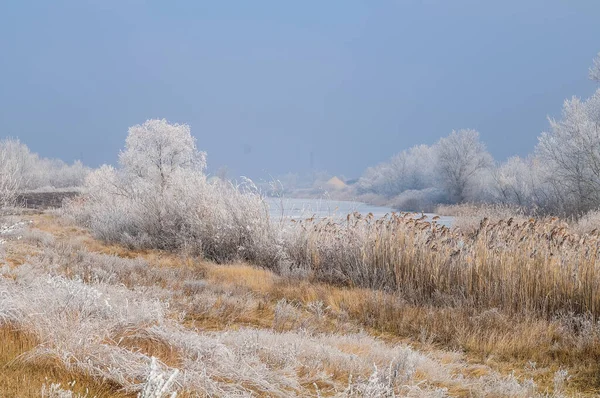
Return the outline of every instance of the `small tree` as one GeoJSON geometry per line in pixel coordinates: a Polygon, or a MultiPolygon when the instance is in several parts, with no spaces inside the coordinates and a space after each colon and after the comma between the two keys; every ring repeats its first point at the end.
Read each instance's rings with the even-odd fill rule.
{"type": "Polygon", "coordinates": [[[32,155],[26,145],[22,144],[18,139],[5,139],[0,142],[0,207],[14,206],[18,192],[27,181],[27,172],[31,165],[31,161],[32,155]]]}
{"type": "Polygon", "coordinates": [[[487,151],[484,144],[479,139],[479,133],[474,130],[469,129],[465,130],[454,131],[447,137],[440,139],[436,145],[437,162],[437,171],[442,184],[445,188],[450,199],[455,202],[463,202],[472,198],[473,190],[478,182],[478,178],[482,178],[482,172],[491,167],[493,160],[491,156],[487,151]]]}
{"type": "Polygon", "coordinates": [[[196,173],[202,173],[206,166],[206,154],[197,150],[195,139],[191,134],[190,127],[185,124],[169,124],[166,120],[151,119],[140,125],[129,128],[125,149],[120,155],[119,159],[125,173],[132,178],[137,178],[146,181],[163,192],[175,174],[183,170],[187,170],[196,173]]]}
{"type": "Polygon", "coordinates": [[[0,151],[0,207],[8,207],[14,205],[14,204],[20,183],[21,176],[19,172],[18,165],[10,158],[10,154],[2,148],[0,151]]]}
{"type": "Polygon", "coordinates": [[[555,188],[555,196],[560,199],[561,212],[579,215],[600,206],[600,89],[592,97],[584,101],[575,97],[564,102],[561,120],[550,119],[550,131],[541,134],[536,150],[538,155],[549,169],[546,182],[555,188]]]}

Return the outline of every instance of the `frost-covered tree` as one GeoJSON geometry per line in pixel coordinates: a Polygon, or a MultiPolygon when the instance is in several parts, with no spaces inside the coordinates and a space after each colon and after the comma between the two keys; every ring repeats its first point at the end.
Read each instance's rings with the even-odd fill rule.
{"type": "Polygon", "coordinates": [[[475,199],[474,195],[477,185],[484,176],[484,172],[489,170],[493,162],[491,155],[487,151],[485,145],[480,141],[478,132],[470,129],[453,131],[450,135],[439,140],[435,147],[437,172],[442,184],[446,190],[451,201],[458,202],[462,202],[475,199]]]}
{"type": "Polygon", "coordinates": [[[124,171],[130,175],[157,185],[163,191],[175,174],[185,170],[201,175],[206,166],[206,154],[197,150],[195,139],[191,134],[190,126],[183,124],[169,124],[166,120],[151,119],[140,125],[133,126],[129,130],[124,151],[120,155],[119,159],[124,171]]]}
{"type": "Polygon", "coordinates": [[[29,151],[26,146],[22,144],[19,140],[13,139],[0,140],[0,207],[12,206],[15,202],[16,197],[25,179],[24,170],[29,155],[29,151]]]}
{"type": "Polygon", "coordinates": [[[392,197],[398,195],[407,190],[421,190],[429,188],[434,185],[434,165],[435,163],[434,152],[430,146],[424,145],[419,145],[399,153],[391,158],[388,162],[384,162],[374,167],[368,168],[358,182],[358,188],[361,193],[374,193],[388,197],[392,197]]]}
{"type": "Polygon", "coordinates": [[[206,165],[206,155],[197,149],[195,139],[191,134],[189,126],[184,124],[170,124],[165,120],[152,119],[129,129],[124,150],[120,154],[119,160],[121,168],[117,169],[105,165],[90,175],[86,183],[89,199],[99,207],[98,211],[89,213],[89,222],[93,224],[101,237],[107,240],[128,240],[142,244],[168,249],[180,246],[184,237],[183,230],[190,230],[189,220],[184,217],[190,216],[199,200],[199,196],[205,183],[204,169],[206,165]]]}
{"type": "Polygon", "coordinates": [[[550,119],[550,131],[544,133],[540,136],[536,151],[549,170],[547,181],[555,190],[555,194],[559,200],[563,212],[573,214],[580,214],[600,206],[600,90],[597,90],[589,99],[584,100],[574,97],[564,102],[561,120],[550,119]]]}
{"type": "Polygon", "coordinates": [[[532,196],[531,192],[532,188],[529,177],[532,166],[530,162],[517,156],[510,158],[494,170],[492,174],[495,183],[494,188],[497,201],[506,204],[515,204],[521,206],[525,206],[530,200],[532,196]]]}
{"type": "Polygon", "coordinates": [[[557,195],[552,186],[547,183],[548,169],[541,158],[533,156],[526,158],[516,156],[510,158],[492,171],[492,188],[494,202],[499,203],[517,206],[524,209],[533,209],[541,211],[551,211],[556,208],[557,195]]]}

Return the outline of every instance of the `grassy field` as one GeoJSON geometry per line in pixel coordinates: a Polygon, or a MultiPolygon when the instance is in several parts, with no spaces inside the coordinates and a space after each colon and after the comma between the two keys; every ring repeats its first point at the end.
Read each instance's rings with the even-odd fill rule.
{"type": "Polygon", "coordinates": [[[0,396],[36,397],[56,383],[83,396],[112,397],[135,396],[147,379],[151,357],[156,357],[165,379],[176,369],[181,370],[172,388],[182,396],[324,396],[594,396],[600,392],[600,327],[595,320],[599,312],[596,265],[597,237],[573,235],[561,220],[486,221],[469,233],[450,231],[428,220],[397,216],[381,221],[349,217],[347,226],[313,222],[295,254],[306,265],[301,274],[285,276],[247,263],[216,264],[191,256],[156,250],[133,250],[94,239],[89,232],[53,214],[22,214],[6,222],[30,221],[6,237],[0,281],[0,396]]]}

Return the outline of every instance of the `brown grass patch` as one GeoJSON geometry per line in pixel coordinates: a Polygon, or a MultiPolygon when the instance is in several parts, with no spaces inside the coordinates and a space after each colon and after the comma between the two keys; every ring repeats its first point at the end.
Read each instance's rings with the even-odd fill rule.
{"type": "Polygon", "coordinates": [[[265,294],[271,292],[276,283],[280,278],[270,271],[254,267],[247,264],[232,264],[225,266],[210,265],[206,269],[206,278],[214,283],[232,286],[242,286],[255,292],[265,294]]]}
{"type": "Polygon", "coordinates": [[[118,398],[135,397],[135,394],[126,394],[119,391],[120,387],[111,383],[99,381],[78,373],[68,371],[58,363],[47,361],[32,362],[19,360],[19,356],[28,352],[37,346],[37,342],[35,338],[10,326],[0,326],[0,397],[39,398],[42,387],[54,383],[59,383],[65,388],[77,393],[85,394],[87,392],[90,397],[105,398],[118,398]],[[73,382],[73,387],[67,387],[73,382]]]}

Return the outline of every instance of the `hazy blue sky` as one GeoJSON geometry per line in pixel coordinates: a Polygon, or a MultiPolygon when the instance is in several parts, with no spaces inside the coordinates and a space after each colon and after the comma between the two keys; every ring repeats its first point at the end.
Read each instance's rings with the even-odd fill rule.
{"type": "Polygon", "coordinates": [[[539,133],[547,128],[546,115],[559,116],[563,100],[573,95],[588,97],[596,87],[587,78],[587,70],[600,47],[600,1],[536,0],[489,1],[476,0],[402,1],[185,1],[97,0],[49,1],[1,0],[0,5],[0,136],[18,136],[35,151],[45,156],[72,160],[80,157],[88,164],[115,163],[129,126],[153,117],[189,123],[201,149],[206,150],[211,170],[227,165],[235,173],[254,177],[308,169],[311,150],[318,168],[352,177],[401,150],[420,143],[430,144],[453,129],[476,128],[497,160],[532,151],[539,133]]]}

